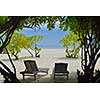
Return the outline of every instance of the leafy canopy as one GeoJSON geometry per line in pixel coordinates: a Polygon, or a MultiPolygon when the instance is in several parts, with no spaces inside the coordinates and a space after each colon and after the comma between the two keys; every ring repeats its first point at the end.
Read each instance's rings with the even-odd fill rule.
{"type": "MultiPolygon", "coordinates": [[[[34,36],[28,37],[22,34],[16,33],[14,33],[10,42],[7,47],[7,48],[12,55],[17,56],[19,52],[20,52],[22,48],[28,48],[26,49],[31,48],[32,48],[33,44],[34,44],[38,44],[36,43],[44,38],[42,37],[44,36],[34,36]]],[[[37,47],[34,47],[36,51],[40,51],[39,47],[38,49],[37,46],[37,45],[35,46],[37,47]]]]}
{"type": "Polygon", "coordinates": [[[25,35],[17,33],[14,33],[10,42],[7,47],[7,48],[12,55],[16,55],[20,52],[22,48],[30,46],[30,41],[29,40],[25,35]]]}
{"type": "Polygon", "coordinates": [[[43,36],[32,36],[31,39],[32,37],[32,41],[34,41],[34,46],[33,50],[35,51],[35,57],[40,57],[39,52],[40,54],[41,48],[38,48],[37,43],[43,39],[43,36]]]}
{"type": "Polygon", "coordinates": [[[0,24],[4,24],[8,19],[8,16],[0,16],[0,24]]]}
{"type": "Polygon", "coordinates": [[[77,35],[72,32],[68,33],[70,34],[65,35],[65,37],[59,41],[61,42],[59,43],[62,43],[64,47],[68,48],[73,47],[78,47],[80,43],[78,40],[78,35],[77,35]]]}
{"type": "Polygon", "coordinates": [[[80,41],[78,41],[78,37],[79,39],[78,35],[77,35],[72,32],[68,33],[70,34],[66,34],[64,38],[59,41],[62,45],[63,43],[63,45],[66,49],[66,57],[71,57],[75,58],[78,57],[80,48],[80,41]]]}

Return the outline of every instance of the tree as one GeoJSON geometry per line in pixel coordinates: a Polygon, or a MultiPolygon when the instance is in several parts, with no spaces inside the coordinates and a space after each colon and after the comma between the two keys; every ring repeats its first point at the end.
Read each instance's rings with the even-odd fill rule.
{"type": "Polygon", "coordinates": [[[65,37],[59,41],[62,45],[63,43],[63,45],[66,49],[66,57],[70,57],[68,58],[72,57],[70,58],[75,58],[79,56],[80,46],[80,41],[78,41],[78,35],[77,35],[72,32],[68,33],[70,34],[65,35],[65,37]]]}
{"type": "Polygon", "coordinates": [[[80,73],[80,71],[77,72],[78,76],[79,82],[95,82],[94,79],[95,75],[94,77],[94,72],[96,63],[100,56],[100,51],[99,53],[100,47],[100,36],[99,38],[100,30],[100,17],[89,17],[85,16],[84,18],[84,16],[78,17],[80,16],[74,17],[75,16],[71,17],[63,17],[62,22],[61,20],[60,28],[64,30],[67,30],[70,26],[70,30],[71,30],[75,33],[79,35],[79,38],[81,42],[81,49],[82,47],[81,52],[82,54],[81,55],[82,57],[81,66],[84,73],[80,73]]]}
{"type": "Polygon", "coordinates": [[[43,36],[32,36],[31,39],[32,37],[32,41],[34,41],[34,49],[33,49],[35,52],[35,57],[40,57],[39,53],[41,50],[41,48],[38,48],[37,43],[38,42],[42,40],[43,38],[43,36]]]}
{"type": "MultiPolygon", "coordinates": [[[[24,22],[27,17],[23,17],[22,16],[20,17],[16,17],[18,16],[14,17],[10,16],[11,17],[6,16],[8,17],[2,16],[0,19],[0,52],[1,54],[3,50],[5,47],[6,51],[7,51],[6,46],[8,45],[12,36],[12,35],[16,29],[19,29],[19,26],[21,29],[20,25],[21,27],[23,20],[24,22]]],[[[5,78],[4,82],[20,82],[17,77],[16,74],[16,70],[15,66],[12,61],[10,57],[8,51],[7,53],[10,61],[14,70],[14,72],[11,71],[8,66],[6,66],[1,60],[0,63],[2,67],[0,67],[0,72],[2,76],[3,74],[4,80],[5,78]]]]}
{"type": "Polygon", "coordinates": [[[31,55],[33,58],[33,55],[29,49],[29,48],[35,51],[35,56],[38,57],[38,55],[41,49],[37,47],[37,42],[43,39],[43,37],[41,36],[34,36],[28,37],[22,34],[16,33],[14,33],[10,42],[7,46],[7,48],[12,55],[15,56],[15,60],[18,60],[18,53],[21,52],[22,48],[25,48],[31,55]],[[32,49],[32,46],[35,45],[34,49],[32,49]]]}
{"type": "Polygon", "coordinates": [[[42,40],[43,38],[43,36],[29,36],[31,37],[27,37],[28,41],[29,41],[27,45],[24,47],[31,55],[33,58],[33,55],[31,51],[29,49],[33,50],[34,52],[35,50],[35,57],[39,57],[40,55],[39,54],[41,50],[41,48],[38,48],[37,43],[38,42],[42,40]],[[34,45],[34,49],[33,47],[34,45]]]}
{"type": "Polygon", "coordinates": [[[15,56],[15,59],[18,60],[18,53],[21,52],[21,49],[29,46],[30,44],[30,42],[28,38],[22,34],[16,33],[14,33],[10,42],[7,46],[7,48],[12,55],[15,56]]]}
{"type": "MultiPolygon", "coordinates": [[[[22,27],[32,28],[36,28],[41,26],[41,24],[46,24],[48,29],[56,28],[55,27],[55,23],[58,21],[60,21],[60,28],[64,30],[67,30],[68,28],[76,34],[78,34],[81,42],[81,46],[82,50],[81,49],[82,54],[82,58],[81,65],[82,68],[84,73],[83,74],[79,74],[78,72],[78,77],[82,77],[84,82],[92,82],[94,79],[94,73],[95,65],[100,56],[99,48],[100,46],[100,36],[99,38],[100,30],[100,17],[95,17],[81,16],[68,16],[70,17],[64,16],[12,16],[6,16],[8,17],[2,16],[0,19],[0,53],[2,52],[4,48],[8,45],[11,39],[12,35],[16,29],[17,30],[24,28],[22,27]]],[[[10,72],[12,71],[0,61],[0,63],[3,67],[3,70],[0,66],[0,71],[3,76],[5,77],[5,81],[14,82],[19,82],[16,75],[16,69],[14,65],[12,64],[13,69],[14,67],[14,72],[10,72]]]]}
{"type": "MultiPolygon", "coordinates": [[[[11,39],[12,35],[13,34],[15,30],[19,30],[23,28],[24,27],[29,28],[33,28],[40,27],[41,24],[46,24],[49,30],[50,29],[51,29],[55,27],[55,22],[59,20],[60,18],[60,16],[39,16],[41,17],[37,16],[1,16],[0,19],[0,52],[1,54],[3,50],[5,47],[6,51],[7,51],[6,47],[9,43],[11,39]]],[[[13,64],[8,52],[7,53],[8,55],[11,63],[14,70],[14,72],[11,71],[8,66],[7,66],[2,62],[0,61],[1,66],[2,64],[3,70],[0,66],[0,70],[1,76],[2,74],[5,80],[5,82],[20,82],[17,77],[16,74],[16,69],[14,65],[15,64],[13,64]]]]}

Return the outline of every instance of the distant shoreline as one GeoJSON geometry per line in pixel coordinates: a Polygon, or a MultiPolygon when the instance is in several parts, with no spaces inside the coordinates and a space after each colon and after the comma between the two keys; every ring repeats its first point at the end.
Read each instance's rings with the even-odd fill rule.
{"type": "Polygon", "coordinates": [[[43,49],[66,49],[64,48],[40,48],[43,49]]]}

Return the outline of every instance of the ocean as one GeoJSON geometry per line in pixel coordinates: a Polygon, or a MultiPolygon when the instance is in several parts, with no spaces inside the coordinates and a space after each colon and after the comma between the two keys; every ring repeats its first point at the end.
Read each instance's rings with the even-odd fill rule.
{"type": "Polygon", "coordinates": [[[54,49],[61,49],[65,48],[61,45],[40,45],[38,44],[39,49],[40,48],[51,49],[51,48],[54,49]]]}

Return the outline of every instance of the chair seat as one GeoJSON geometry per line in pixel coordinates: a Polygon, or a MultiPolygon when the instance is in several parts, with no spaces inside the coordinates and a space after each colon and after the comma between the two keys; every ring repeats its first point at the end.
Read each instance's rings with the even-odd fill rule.
{"type": "Polygon", "coordinates": [[[39,68],[39,72],[48,72],[49,68],[39,68]]]}
{"type": "Polygon", "coordinates": [[[36,80],[36,75],[41,72],[44,73],[48,74],[48,72],[49,68],[38,68],[36,62],[33,60],[28,60],[24,61],[24,63],[26,68],[25,71],[20,72],[21,75],[22,73],[23,77],[24,80],[26,78],[24,76],[32,76],[33,75],[34,76],[34,80],[36,80]]]}
{"type": "Polygon", "coordinates": [[[54,74],[54,78],[55,80],[55,76],[67,76],[67,80],[68,78],[69,71],[67,70],[68,64],[69,63],[55,63],[54,74]]]}
{"type": "Polygon", "coordinates": [[[54,74],[58,75],[56,74],[61,75],[65,74],[63,75],[69,74],[68,70],[67,72],[62,73],[58,72],[60,73],[54,73],[54,74]]]}
{"type": "Polygon", "coordinates": [[[33,72],[23,71],[19,73],[22,74],[35,74],[39,72],[34,71],[36,72],[33,72]]]}

